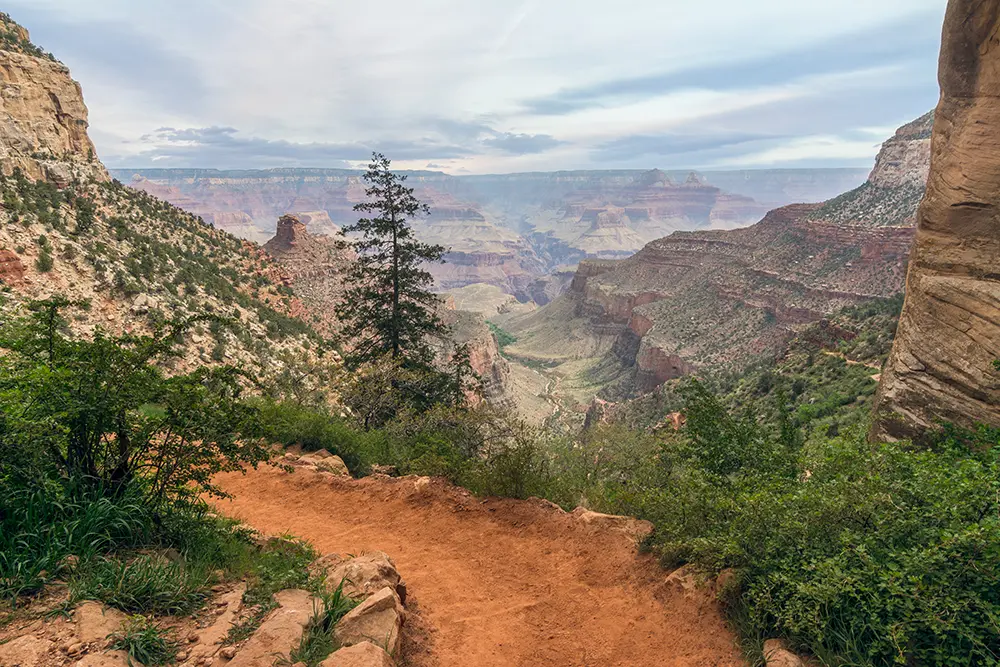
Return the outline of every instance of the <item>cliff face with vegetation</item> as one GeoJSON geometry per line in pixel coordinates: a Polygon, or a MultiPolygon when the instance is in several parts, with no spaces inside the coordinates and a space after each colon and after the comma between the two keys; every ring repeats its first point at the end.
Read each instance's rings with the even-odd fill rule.
{"type": "Polygon", "coordinates": [[[942,90],[933,137],[930,175],[927,192],[919,211],[916,242],[907,279],[905,303],[894,347],[881,383],[875,436],[893,438],[916,436],[942,422],[952,422],[967,428],[979,423],[1000,426],[1000,373],[994,363],[1000,356],[1000,228],[1000,102],[1000,43],[996,37],[1000,24],[1000,2],[959,0],[951,2],[946,18],[939,76],[942,90]]]}
{"type": "Polygon", "coordinates": [[[928,171],[930,114],[904,127],[885,143],[868,181],[859,188],[823,204],[792,205],[772,211],[762,221],[750,227],[733,230],[678,232],[651,242],[633,256],[621,261],[582,262],[564,301],[505,324],[519,339],[510,353],[539,361],[548,359],[606,368],[610,357],[634,375],[634,387],[643,391],[698,368],[739,368],[751,361],[776,352],[796,330],[843,308],[900,293],[914,230],[915,212],[928,171]],[[573,326],[583,331],[564,332],[567,309],[575,314],[573,326]]]}
{"type": "Polygon", "coordinates": [[[96,155],[87,133],[87,111],[79,85],[71,79],[68,69],[32,44],[25,30],[5,16],[0,17],[0,151],[0,275],[6,295],[3,308],[10,310],[31,299],[42,299],[57,294],[90,304],[71,324],[85,334],[99,327],[114,333],[147,333],[168,321],[208,313],[232,320],[235,326],[203,323],[194,327],[184,343],[188,353],[176,361],[178,369],[226,361],[242,363],[263,377],[279,368],[287,356],[307,355],[315,333],[305,322],[309,311],[284,285],[288,277],[260,248],[213,228],[191,214],[111,180],[96,155]]]}

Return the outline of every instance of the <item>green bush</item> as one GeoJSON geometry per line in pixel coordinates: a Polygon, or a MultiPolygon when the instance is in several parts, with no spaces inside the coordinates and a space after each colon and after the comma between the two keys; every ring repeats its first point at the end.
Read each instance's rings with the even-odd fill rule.
{"type": "Polygon", "coordinates": [[[733,416],[703,392],[688,393],[688,423],[680,443],[663,447],[659,463],[662,475],[658,487],[636,495],[638,514],[656,522],[655,547],[669,564],[692,563],[711,572],[731,566],[741,573],[743,630],[758,637],[784,635],[830,664],[890,665],[895,664],[945,665],[994,664],[1000,649],[1000,483],[999,450],[971,451],[950,440],[932,450],[914,450],[903,444],[869,443],[862,431],[791,447],[782,433],[756,427],[749,415],[733,416]]]}

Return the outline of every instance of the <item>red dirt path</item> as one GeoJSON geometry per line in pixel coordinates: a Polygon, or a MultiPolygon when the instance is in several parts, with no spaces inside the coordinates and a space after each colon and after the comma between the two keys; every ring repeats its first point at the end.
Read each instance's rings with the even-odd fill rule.
{"type": "Polygon", "coordinates": [[[651,557],[638,555],[633,540],[618,532],[583,525],[574,517],[535,501],[480,500],[437,479],[418,491],[413,478],[333,479],[303,470],[290,475],[269,467],[245,475],[220,475],[221,486],[236,499],[219,503],[220,509],[270,534],[289,532],[312,541],[320,552],[358,553],[376,548],[390,554],[409,586],[408,606],[419,612],[407,625],[403,650],[406,665],[456,667],[523,666],[736,667],[743,664],[731,633],[726,628],[714,604],[707,597],[687,598],[675,585],[665,584],[666,574],[651,557]]]}

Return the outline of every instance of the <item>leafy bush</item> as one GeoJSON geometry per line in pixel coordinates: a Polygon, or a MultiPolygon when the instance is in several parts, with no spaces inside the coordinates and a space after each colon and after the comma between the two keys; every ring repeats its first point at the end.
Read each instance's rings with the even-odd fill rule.
{"type": "Polygon", "coordinates": [[[55,298],[30,304],[30,315],[7,325],[0,336],[0,347],[7,351],[0,361],[0,473],[26,475],[52,469],[78,486],[87,486],[114,495],[138,482],[144,488],[143,501],[154,505],[203,492],[220,494],[211,481],[214,474],[267,460],[270,455],[257,438],[256,412],[241,400],[240,372],[233,368],[200,369],[190,374],[167,377],[154,363],[175,354],[174,342],[191,322],[180,323],[157,335],[109,337],[98,329],[91,340],[69,338],[61,311],[69,302],[55,298]]]}
{"type": "Polygon", "coordinates": [[[759,429],[749,415],[733,416],[702,391],[688,392],[688,424],[680,442],[665,447],[660,455],[660,488],[637,496],[639,514],[656,522],[655,547],[670,564],[691,563],[713,572],[730,566],[740,571],[745,629],[762,637],[782,634],[832,664],[893,665],[994,664],[1000,649],[1000,475],[999,450],[971,451],[950,441],[932,450],[914,450],[899,444],[869,443],[862,432],[791,446],[783,433],[759,429]]]}

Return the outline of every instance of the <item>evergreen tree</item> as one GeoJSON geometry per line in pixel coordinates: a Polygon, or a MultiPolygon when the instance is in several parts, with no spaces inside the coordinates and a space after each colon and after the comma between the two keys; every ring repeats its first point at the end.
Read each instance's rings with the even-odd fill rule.
{"type": "Polygon", "coordinates": [[[415,197],[412,188],[405,187],[406,176],[390,172],[390,160],[376,152],[365,176],[367,201],[356,205],[353,209],[369,215],[343,230],[344,235],[358,233],[359,238],[350,243],[358,255],[348,274],[349,287],[336,313],[345,325],[343,333],[352,348],[347,359],[350,365],[374,361],[386,356],[409,367],[429,367],[434,355],[428,338],[447,334],[448,329],[435,312],[440,300],[430,289],[434,279],[424,266],[428,263],[441,261],[446,249],[441,246],[422,243],[415,238],[410,221],[416,215],[429,213],[429,208],[415,197]]]}

